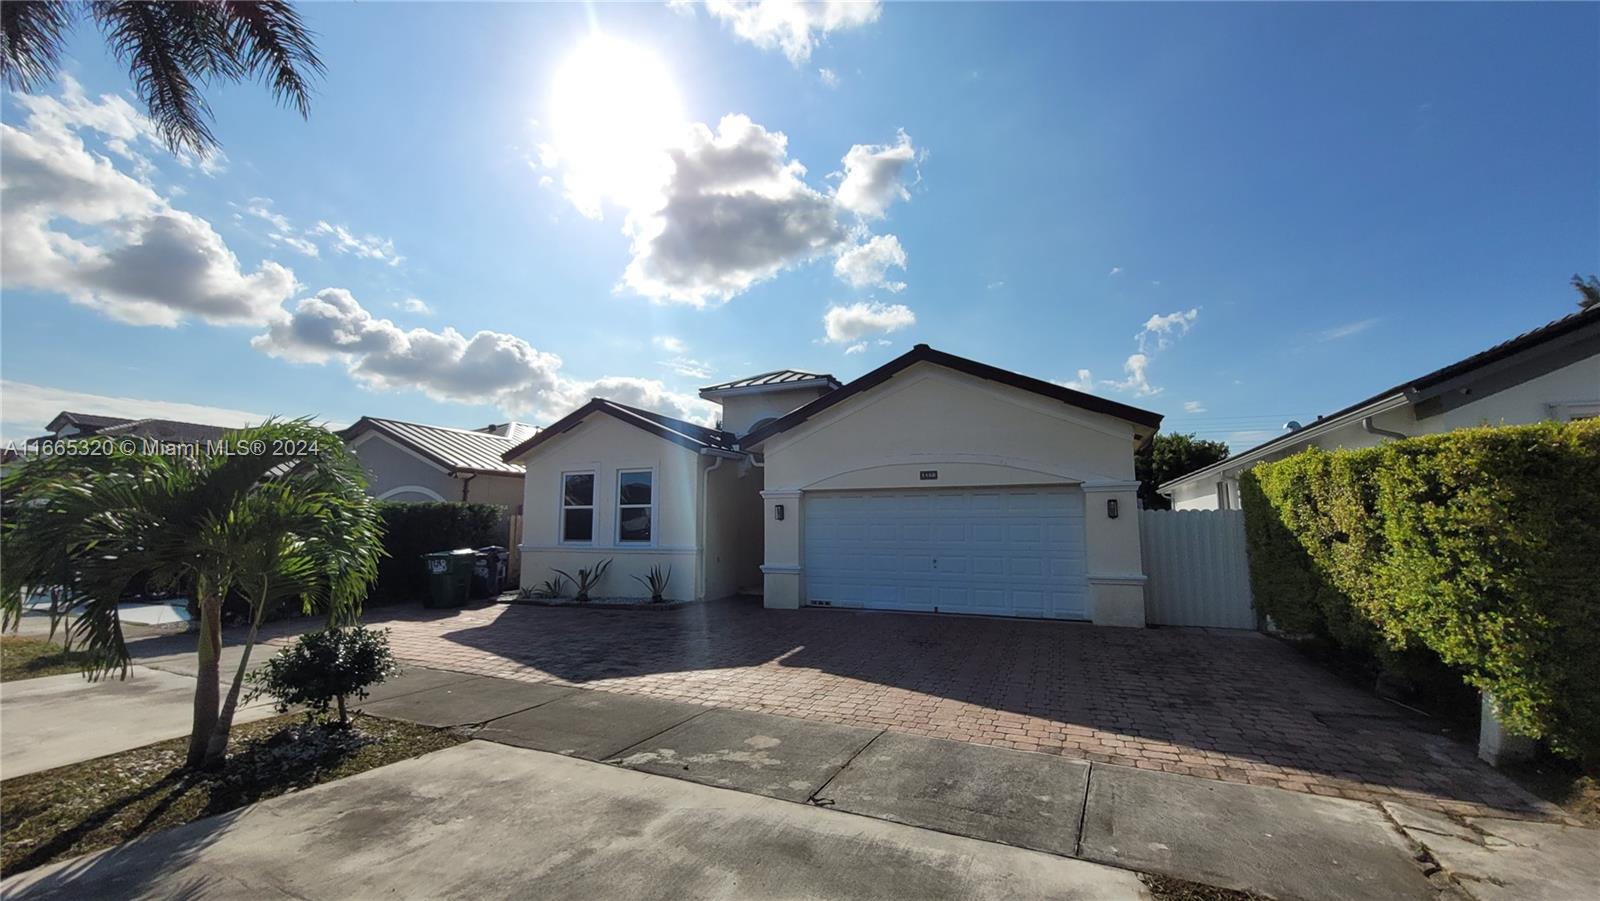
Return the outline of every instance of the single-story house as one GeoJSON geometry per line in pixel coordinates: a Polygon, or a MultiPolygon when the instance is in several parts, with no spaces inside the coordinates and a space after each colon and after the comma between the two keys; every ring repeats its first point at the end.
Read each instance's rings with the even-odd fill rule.
{"type": "Polygon", "coordinates": [[[505,461],[526,466],[522,566],[524,585],[610,557],[614,563],[598,593],[637,593],[633,579],[658,564],[673,567],[668,598],[706,598],[759,589],[767,607],[828,606],[1081,620],[1142,627],[1145,620],[1134,454],[1160,427],[1158,414],[919,345],[905,354],[845,385],[828,375],[784,370],[704,388],[700,394],[723,408],[719,427],[711,428],[597,398],[504,453],[505,461]]]}
{"type": "Polygon", "coordinates": [[[401,502],[453,501],[495,504],[513,513],[519,512],[523,501],[523,466],[503,459],[506,450],[538,431],[535,427],[515,422],[495,424],[472,430],[422,424],[372,417],[364,417],[339,433],[353,453],[358,457],[368,477],[368,492],[377,499],[401,502]]]}
{"type": "Polygon", "coordinates": [[[1276,460],[1315,446],[1324,449],[1369,447],[1391,439],[1443,432],[1483,424],[1520,424],[1547,420],[1566,421],[1600,415],[1600,305],[1573,313],[1483,351],[1383,391],[1306,424],[1288,423],[1288,432],[1248,450],[1158,486],[1177,510],[1238,509],[1238,474],[1261,462],[1276,460]]]}

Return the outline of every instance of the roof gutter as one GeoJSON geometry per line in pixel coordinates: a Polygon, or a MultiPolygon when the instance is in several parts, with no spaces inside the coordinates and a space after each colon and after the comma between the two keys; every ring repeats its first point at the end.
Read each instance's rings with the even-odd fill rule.
{"type": "MultiPolygon", "coordinates": [[[[1270,440],[1237,456],[1227,458],[1211,465],[1158,485],[1158,492],[1166,494],[1175,486],[1214,473],[1239,471],[1260,460],[1269,453],[1298,441],[1315,437],[1351,423],[1369,420],[1382,413],[1408,405],[1410,401],[1404,393],[1396,393],[1349,412],[1317,421],[1310,425],[1270,440]]],[[[1394,432],[1398,437],[1408,437],[1394,432]]]]}

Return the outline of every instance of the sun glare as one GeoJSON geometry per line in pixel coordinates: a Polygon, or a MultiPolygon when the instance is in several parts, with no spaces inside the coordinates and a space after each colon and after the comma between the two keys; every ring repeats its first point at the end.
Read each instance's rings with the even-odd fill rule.
{"type": "Polygon", "coordinates": [[[661,151],[680,138],[685,124],[681,103],[669,70],[652,51],[598,32],[585,40],[561,65],[554,78],[550,120],[557,150],[567,171],[569,189],[591,203],[606,200],[627,204],[660,187],[666,162],[661,151]]]}

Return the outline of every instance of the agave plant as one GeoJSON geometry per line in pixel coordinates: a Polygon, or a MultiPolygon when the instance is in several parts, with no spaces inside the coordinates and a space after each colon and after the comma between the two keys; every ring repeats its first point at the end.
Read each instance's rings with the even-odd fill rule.
{"type": "Polygon", "coordinates": [[[647,577],[633,576],[635,580],[639,582],[649,590],[652,602],[663,602],[663,594],[671,576],[671,569],[670,565],[664,571],[658,563],[652,566],[647,577]]]}
{"type": "Polygon", "coordinates": [[[529,589],[524,589],[522,593],[523,598],[538,599],[556,599],[562,597],[565,591],[565,580],[560,574],[554,578],[548,579],[539,585],[529,589]]]}
{"type": "Polygon", "coordinates": [[[587,603],[590,599],[589,594],[598,584],[613,561],[609,558],[598,562],[591,567],[578,569],[576,576],[561,570],[553,570],[557,575],[573,582],[576,588],[574,600],[579,603],[587,603]]]}

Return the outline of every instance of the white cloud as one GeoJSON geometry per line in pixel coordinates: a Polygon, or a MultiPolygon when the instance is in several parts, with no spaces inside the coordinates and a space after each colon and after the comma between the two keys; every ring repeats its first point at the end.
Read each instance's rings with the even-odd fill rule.
{"type": "Polygon", "coordinates": [[[434,315],[434,310],[424,301],[419,298],[412,297],[405,300],[399,305],[404,311],[415,314],[429,316],[434,315]]]}
{"type": "Polygon", "coordinates": [[[1318,340],[1323,341],[1331,341],[1353,336],[1369,329],[1380,322],[1381,318],[1375,317],[1348,323],[1325,330],[1319,333],[1318,340]]]}
{"type": "Polygon", "coordinates": [[[325,236],[331,239],[333,248],[336,252],[353,255],[359,258],[376,260],[395,267],[405,259],[397,253],[392,240],[371,235],[357,236],[343,226],[332,224],[326,221],[319,221],[307,234],[325,236]]]}
{"type": "Polygon", "coordinates": [[[652,343],[659,348],[668,352],[680,354],[685,353],[688,349],[686,343],[677,337],[668,335],[659,335],[652,338],[652,343]]]}
{"type": "Polygon", "coordinates": [[[1075,390],[1085,392],[1092,392],[1096,384],[1090,369],[1078,369],[1075,379],[1067,380],[1057,380],[1053,383],[1075,390]]]}
{"type": "Polygon", "coordinates": [[[782,133],[769,131],[742,115],[724,116],[715,133],[703,125],[694,125],[684,146],[669,151],[673,172],[664,190],[664,203],[653,212],[632,211],[628,219],[634,257],[623,275],[624,283],[645,297],[703,305],[712,299],[725,301],[789,267],[814,259],[841,245],[848,237],[830,198],[807,185],[802,178],[806,168],[787,157],[787,138],[782,133]]]}
{"type": "Polygon", "coordinates": [[[1167,349],[1175,339],[1186,334],[1198,317],[1198,309],[1194,308],[1185,312],[1181,311],[1163,315],[1159,314],[1152,315],[1146,322],[1142,330],[1135,338],[1141,352],[1146,353],[1167,349]]]}
{"type": "Polygon", "coordinates": [[[828,341],[834,343],[852,343],[870,335],[881,333],[890,333],[915,325],[916,319],[913,310],[902,304],[887,305],[874,302],[860,302],[845,306],[833,306],[824,315],[825,332],[828,341]]]}
{"type": "Polygon", "coordinates": [[[1203,402],[1192,400],[1184,402],[1183,407],[1184,412],[1194,414],[1199,414],[1207,412],[1203,402]]]}
{"type": "Polygon", "coordinates": [[[862,341],[851,345],[845,348],[844,353],[848,355],[863,353],[868,347],[868,342],[862,341]]]}
{"type": "Polygon", "coordinates": [[[1124,363],[1125,378],[1119,381],[1115,380],[1104,382],[1108,386],[1121,391],[1130,391],[1137,396],[1144,397],[1158,395],[1165,389],[1153,386],[1148,381],[1146,372],[1150,358],[1144,353],[1130,354],[1124,363]]]}
{"type": "Polygon", "coordinates": [[[697,398],[668,391],[661,383],[652,380],[615,376],[586,382],[561,375],[562,360],[555,354],[539,351],[526,341],[511,334],[483,330],[469,337],[448,326],[439,332],[423,328],[403,329],[388,320],[374,317],[346,289],[330,288],[298,301],[292,312],[283,312],[251,344],[269,355],[300,363],[341,362],[359,383],[374,390],[416,390],[444,402],[494,404],[510,415],[556,418],[593,396],[605,396],[706,423],[713,419],[715,407],[697,398]]]}
{"type": "Polygon", "coordinates": [[[683,356],[679,356],[664,361],[660,361],[662,365],[679,375],[691,378],[701,379],[708,378],[713,371],[708,363],[683,356]]]}
{"type": "Polygon", "coordinates": [[[12,94],[28,115],[20,127],[0,123],[0,154],[6,162],[0,189],[0,264],[4,288],[46,290],[130,324],[174,326],[190,317],[215,324],[263,323],[294,290],[293,272],[274,262],[265,262],[248,274],[208,221],[178,209],[140,178],[121,172],[109,157],[89,150],[84,135],[95,135],[139,172],[150,164],[132,147],[149,145],[153,152],[163,152],[149,124],[122,99],[108,94],[91,102],[76,82],[63,76],[60,96],[12,94]]]}
{"type": "MultiPolygon", "coordinates": [[[[258,424],[269,417],[263,414],[197,404],[95,394],[0,379],[0,422],[5,423],[8,440],[19,440],[43,435],[45,425],[61,411],[68,411],[125,417],[130,419],[155,418],[233,427],[258,424]]],[[[296,410],[274,411],[285,416],[301,415],[312,411],[296,410]]]]}
{"type": "Polygon", "coordinates": [[[1122,273],[1123,271],[1122,267],[1118,266],[1113,266],[1107,276],[1116,276],[1122,273]]]}
{"type": "Polygon", "coordinates": [[[894,145],[853,145],[843,159],[843,177],[835,195],[840,206],[866,219],[882,218],[895,200],[908,200],[910,195],[903,182],[906,170],[913,167],[919,155],[909,135],[901,130],[894,145]]]}
{"type": "Polygon", "coordinates": [[[834,271],[839,278],[855,288],[881,287],[893,292],[899,292],[906,287],[905,282],[889,280],[886,272],[891,268],[906,269],[907,257],[897,237],[893,235],[872,236],[866,243],[853,246],[842,252],[835,262],[834,271]]]}
{"type": "MultiPolygon", "coordinates": [[[[707,0],[705,6],[708,13],[730,25],[739,37],[762,49],[779,49],[796,65],[808,59],[814,48],[832,32],[859,27],[876,21],[881,13],[879,0],[707,0]]],[[[682,11],[689,5],[679,0],[672,0],[672,5],[682,11]]]]}
{"type": "Polygon", "coordinates": [[[840,78],[835,71],[826,67],[818,69],[818,76],[823,85],[830,88],[834,88],[838,86],[840,82],[840,78]]]}

